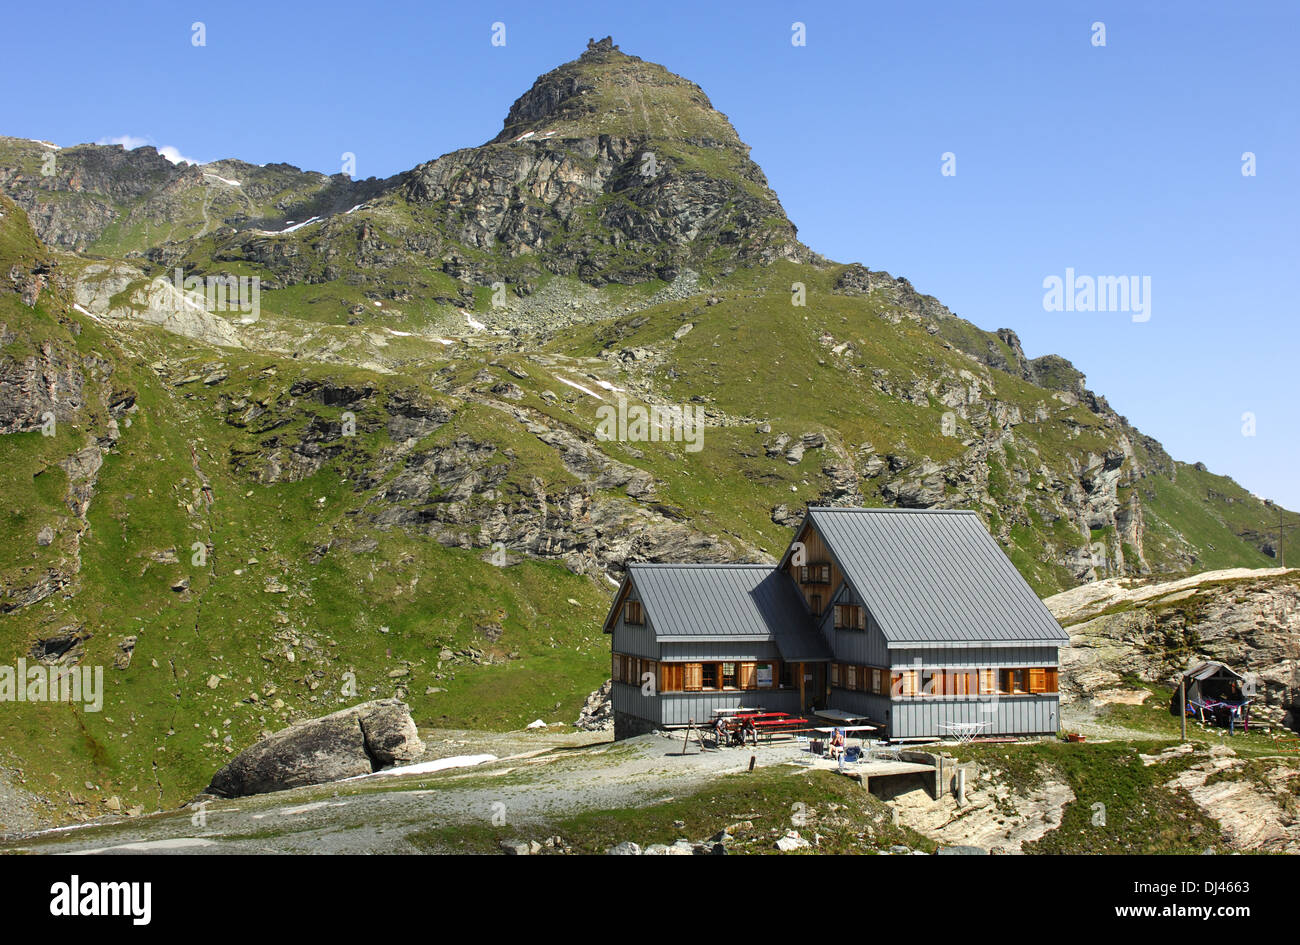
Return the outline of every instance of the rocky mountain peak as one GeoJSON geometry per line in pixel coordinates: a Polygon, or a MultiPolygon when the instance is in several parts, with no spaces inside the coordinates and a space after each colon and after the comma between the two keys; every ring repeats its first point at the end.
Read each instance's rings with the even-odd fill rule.
{"type": "Polygon", "coordinates": [[[510,107],[501,132],[491,143],[514,141],[531,131],[538,135],[550,131],[556,137],[589,137],[602,134],[637,140],[679,141],[706,147],[724,147],[748,150],[725,115],[715,110],[701,87],[659,65],[622,52],[609,36],[600,41],[590,40],[584,53],[543,75],[510,107]]]}

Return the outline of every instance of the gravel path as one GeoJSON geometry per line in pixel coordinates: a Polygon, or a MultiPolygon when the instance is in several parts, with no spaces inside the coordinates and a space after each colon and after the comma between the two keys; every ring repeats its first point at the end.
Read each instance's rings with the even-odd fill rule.
{"type": "Polygon", "coordinates": [[[487,753],[499,755],[499,761],[423,775],[393,776],[302,788],[258,797],[210,802],[202,812],[190,809],[14,837],[0,843],[0,850],[48,853],[353,853],[416,852],[407,837],[410,833],[458,823],[516,825],[524,835],[539,818],[589,809],[622,808],[657,802],[696,790],[718,775],[747,768],[752,754],[761,766],[785,763],[801,754],[795,743],[701,753],[696,744],[683,756],[681,739],[649,735],[613,744],[607,734],[491,733],[434,731],[421,734],[429,746],[428,759],[487,753]]]}

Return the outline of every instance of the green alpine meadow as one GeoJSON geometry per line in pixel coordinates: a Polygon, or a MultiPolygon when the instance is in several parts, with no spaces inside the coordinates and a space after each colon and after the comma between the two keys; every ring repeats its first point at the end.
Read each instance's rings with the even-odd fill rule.
{"type": "MultiPolygon", "coordinates": [[[[238,160],[178,163],[155,148],[0,137],[0,846],[7,852],[55,852],[169,843],[194,852],[604,853],[653,852],[933,852],[942,848],[1038,853],[1295,852],[1300,625],[1300,531],[1278,525],[1295,515],[1189,456],[1177,458],[1093,391],[1065,352],[1028,357],[1014,326],[982,329],[905,276],[826,256],[805,244],[739,132],[699,85],[604,38],[535,80],[504,112],[499,133],[382,179],[238,160]],[[626,580],[633,564],[778,564],[817,508],[970,512],[1061,628],[1057,730],[1000,738],[958,722],[866,769],[799,770],[826,705],[805,694],[786,716],[807,724],[791,742],[728,754],[706,718],[624,740],[610,719],[636,695],[608,629],[664,616],[626,580]],[[1182,671],[1206,660],[1258,685],[1248,733],[1191,716],[1186,743],[1176,709],[1182,671]],[[1104,798],[1124,832],[1096,829],[1094,802],[1104,798]]],[[[719,655],[686,690],[746,688],[800,689],[759,657],[719,655]]],[[[1003,697],[1058,692],[1056,646],[1044,690],[1007,675],[1003,697]]],[[[801,655],[807,687],[851,689],[847,675],[814,676],[801,655]]],[[[836,596],[833,636],[878,620],[841,614],[836,596]]],[[[457,108],[451,79],[432,110],[457,108]]]]}

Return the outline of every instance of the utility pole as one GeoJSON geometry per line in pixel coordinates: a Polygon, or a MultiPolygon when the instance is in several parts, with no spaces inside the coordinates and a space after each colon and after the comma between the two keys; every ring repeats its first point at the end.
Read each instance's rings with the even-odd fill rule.
{"type": "Polygon", "coordinates": [[[1181,732],[1181,741],[1185,743],[1187,739],[1186,726],[1186,719],[1187,715],[1186,710],[1186,681],[1187,675],[1185,670],[1180,679],[1180,698],[1181,732]]]}
{"type": "Polygon", "coordinates": [[[1285,530],[1297,527],[1297,523],[1285,523],[1283,519],[1284,511],[1282,507],[1274,503],[1270,500],[1266,500],[1265,504],[1276,509],[1279,517],[1278,526],[1278,546],[1277,550],[1278,554],[1279,566],[1285,568],[1285,556],[1284,552],[1285,530]]]}
{"type": "Polygon", "coordinates": [[[1285,529],[1296,527],[1295,523],[1283,523],[1283,509],[1278,505],[1279,521],[1278,530],[1279,540],[1278,545],[1279,563],[1281,567],[1285,568],[1284,540],[1285,538],[1285,529]]]}

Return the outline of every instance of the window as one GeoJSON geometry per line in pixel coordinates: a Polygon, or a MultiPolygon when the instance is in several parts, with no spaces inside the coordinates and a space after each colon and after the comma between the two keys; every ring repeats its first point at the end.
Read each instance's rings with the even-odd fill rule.
{"type": "Polygon", "coordinates": [[[845,666],[845,688],[851,691],[857,691],[859,687],[858,684],[858,667],[851,665],[845,666]]]}
{"type": "Polygon", "coordinates": [[[800,582],[806,584],[831,584],[831,569],[829,563],[816,563],[800,567],[800,582]]]}
{"type": "Polygon", "coordinates": [[[700,665],[702,666],[702,688],[705,690],[715,690],[719,688],[718,683],[718,665],[715,663],[705,663],[700,665]]]}
{"type": "Polygon", "coordinates": [[[964,696],[976,694],[977,688],[974,672],[969,670],[961,670],[950,673],[953,683],[951,694],[964,696]]]}
{"type": "Polygon", "coordinates": [[[737,663],[733,662],[725,662],[721,664],[722,689],[731,689],[738,688],[738,682],[737,663]]]}
{"type": "Polygon", "coordinates": [[[637,601],[629,601],[625,603],[624,612],[624,622],[629,625],[634,625],[638,626],[644,624],[644,617],[641,603],[637,601]]]}
{"type": "Polygon", "coordinates": [[[855,605],[835,605],[834,623],[836,629],[845,629],[866,630],[865,609],[855,605]]]}
{"type": "Polygon", "coordinates": [[[918,681],[918,673],[915,669],[892,673],[893,694],[904,696],[915,696],[919,694],[918,681]]]}
{"type": "Polygon", "coordinates": [[[611,680],[639,687],[644,684],[644,675],[648,673],[654,675],[659,667],[656,662],[649,660],[644,660],[621,654],[613,654],[611,664],[611,680]]]}
{"type": "Polygon", "coordinates": [[[820,594],[814,594],[809,597],[809,608],[811,613],[815,616],[821,615],[822,611],[822,598],[820,594]]]}
{"type": "Polygon", "coordinates": [[[1020,694],[1028,692],[1027,669],[1003,669],[1002,674],[1002,692],[1010,694],[1020,694]]]}
{"type": "Polygon", "coordinates": [[[782,661],[779,665],[780,669],[779,676],[779,684],[780,688],[787,689],[793,688],[793,674],[791,664],[782,661]]]}
{"type": "Polygon", "coordinates": [[[830,666],[830,685],[833,687],[840,687],[841,683],[841,664],[832,662],[830,666]]]}
{"type": "Polygon", "coordinates": [[[1029,668],[1028,691],[1032,693],[1058,693],[1058,684],[1057,669],[1053,667],[1029,668]]]}
{"type": "Polygon", "coordinates": [[[992,669],[980,669],[978,672],[978,694],[983,695],[993,695],[998,693],[998,688],[996,680],[996,670],[992,669]]]}

